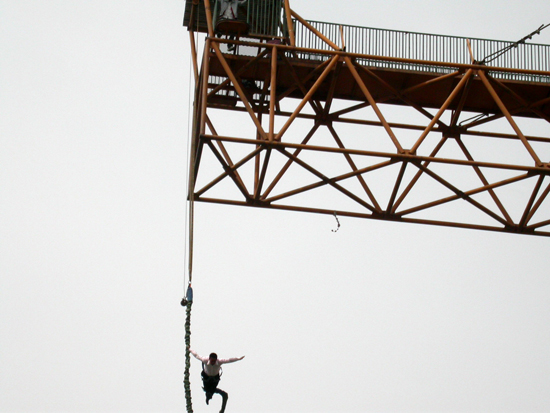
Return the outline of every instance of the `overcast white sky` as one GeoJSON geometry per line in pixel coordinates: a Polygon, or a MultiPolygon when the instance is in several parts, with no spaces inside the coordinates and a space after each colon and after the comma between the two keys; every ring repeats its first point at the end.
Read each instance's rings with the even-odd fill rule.
{"type": "MultiPolygon", "coordinates": [[[[46,1],[0,0],[0,412],[183,412],[184,309],[180,305],[184,284],[186,168],[190,90],[188,33],[182,26],[184,0],[52,0],[46,1]]],[[[550,278],[548,270],[550,239],[343,218],[336,234],[334,217],[204,204],[196,204],[192,344],[200,354],[216,351],[222,357],[247,355],[243,361],[226,367],[220,387],[230,393],[229,412],[549,412],[550,404],[550,278]]],[[[394,29],[515,41],[550,20],[550,4],[547,0],[497,1],[327,1],[291,0],[291,7],[306,19],[394,29]]],[[[193,360],[192,385],[195,412],[219,411],[219,398],[206,407],[200,387],[200,364],[193,360]]],[[[550,28],[532,40],[550,45],[550,28]]],[[[539,134],[550,136],[548,125],[539,134]]]]}

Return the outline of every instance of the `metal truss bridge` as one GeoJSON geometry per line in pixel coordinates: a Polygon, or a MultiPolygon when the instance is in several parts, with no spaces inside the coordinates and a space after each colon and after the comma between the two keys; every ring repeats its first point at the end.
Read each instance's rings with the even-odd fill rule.
{"type": "Polygon", "coordinates": [[[232,20],[220,15],[220,5],[214,0],[187,0],[183,24],[188,28],[196,83],[195,91],[190,178],[190,197],[196,201],[485,230],[550,236],[550,45],[488,40],[404,32],[308,21],[291,9],[289,0],[248,0],[232,20]],[[198,39],[206,39],[200,51],[198,39]]]}

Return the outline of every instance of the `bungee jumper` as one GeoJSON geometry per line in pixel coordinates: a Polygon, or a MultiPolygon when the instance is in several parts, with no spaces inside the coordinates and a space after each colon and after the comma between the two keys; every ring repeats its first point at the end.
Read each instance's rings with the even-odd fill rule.
{"type": "Polygon", "coordinates": [[[217,353],[212,353],[207,357],[203,357],[199,355],[194,351],[188,347],[189,352],[197,359],[202,362],[203,370],[202,368],[201,376],[203,383],[203,389],[206,395],[206,404],[208,405],[213,396],[214,393],[220,394],[222,398],[222,405],[220,413],[224,413],[228,398],[228,394],[217,387],[221,376],[221,365],[224,364],[231,363],[242,360],[244,356],[236,358],[221,359],[217,357],[217,353]]]}

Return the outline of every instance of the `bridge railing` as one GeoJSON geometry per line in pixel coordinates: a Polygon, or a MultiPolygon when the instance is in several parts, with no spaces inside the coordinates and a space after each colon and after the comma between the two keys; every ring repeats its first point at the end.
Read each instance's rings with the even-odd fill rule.
{"type": "MultiPolygon", "coordinates": [[[[514,42],[428,34],[354,26],[312,21],[307,21],[315,28],[334,43],[342,46],[342,33],[347,52],[387,57],[464,64],[471,64],[471,58],[467,43],[470,41],[475,61],[481,61],[490,55],[514,44],[514,42]]],[[[487,66],[550,72],[550,45],[520,43],[487,64],[487,66]]],[[[374,67],[442,73],[448,73],[456,69],[438,66],[424,65],[364,59],[360,63],[374,67]]],[[[295,20],[294,25],[296,40],[296,46],[310,49],[331,50],[330,46],[299,21],[295,20]]],[[[492,72],[493,76],[501,79],[534,82],[550,83],[550,76],[503,72],[492,72]]],[[[328,58],[320,54],[310,53],[301,53],[299,58],[321,60],[328,58]]]]}

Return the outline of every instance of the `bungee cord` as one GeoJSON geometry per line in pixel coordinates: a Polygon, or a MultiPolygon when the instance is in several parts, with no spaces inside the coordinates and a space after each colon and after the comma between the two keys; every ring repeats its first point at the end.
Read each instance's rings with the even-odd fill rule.
{"type": "MultiPolygon", "coordinates": [[[[188,281],[186,285],[186,278],[184,273],[183,287],[185,295],[181,302],[182,306],[186,307],[185,332],[185,358],[184,383],[184,388],[186,403],[186,408],[188,413],[193,413],[190,379],[190,356],[191,334],[191,311],[193,300],[192,280],[193,260],[193,255],[194,215],[194,182],[195,178],[194,173],[194,148],[191,125],[195,122],[190,122],[191,118],[191,94],[193,91],[191,79],[193,75],[193,71],[190,67],[189,74],[189,83],[188,88],[189,92],[188,111],[188,142],[187,163],[189,174],[187,189],[189,196],[189,206],[185,212],[188,217],[188,221],[186,221],[187,243],[187,263],[184,257],[184,269],[187,264],[188,281]]],[[[197,27],[198,27],[200,14],[197,10],[197,27]]],[[[198,47],[198,36],[195,40],[198,47]]]]}

